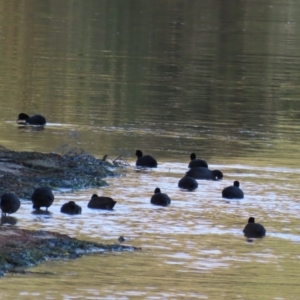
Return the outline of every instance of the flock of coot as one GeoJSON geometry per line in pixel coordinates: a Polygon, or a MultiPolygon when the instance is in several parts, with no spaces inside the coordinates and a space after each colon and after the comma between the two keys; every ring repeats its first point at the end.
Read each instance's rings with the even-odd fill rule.
{"type": "MultiPolygon", "coordinates": [[[[206,161],[201,159],[197,159],[195,152],[190,155],[191,160],[188,166],[190,169],[186,173],[184,177],[179,180],[178,185],[179,188],[191,191],[195,190],[198,186],[197,180],[219,180],[223,178],[223,173],[219,170],[210,170],[206,161]]],[[[251,216],[248,220],[248,223],[243,230],[244,234],[247,238],[260,238],[265,236],[266,232],[265,228],[259,223],[255,223],[255,218],[251,216]]],[[[227,187],[222,190],[222,197],[229,199],[240,199],[244,198],[244,194],[239,185],[239,181],[234,181],[233,185],[227,187]]],[[[142,150],[137,150],[136,155],[138,158],[136,162],[136,166],[150,168],[157,167],[157,161],[152,156],[148,155],[143,155],[142,150]]],[[[170,205],[171,201],[168,195],[161,192],[160,188],[155,188],[154,194],[151,198],[151,203],[157,205],[166,206],[170,205]]]]}
{"type": "MultiPolygon", "coordinates": [[[[179,180],[178,185],[179,188],[191,191],[195,190],[198,186],[197,180],[219,180],[223,178],[223,173],[219,170],[210,170],[206,161],[196,158],[196,154],[192,153],[190,156],[191,161],[188,166],[189,169],[186,173],[184,177],[179,180]]],[[[52,204],[54,200],[54,196],[51,189],[47,187],[38,187],[33,193],[31,198],[33,205],[33,209],[40,210],[41,207],[45,207],[46,211],[52,204]]],[[[14,213],[19,209],[21,204],[19,198],[13,193],[6,193],[1,196],[0,208],[1,206],[2,214],[3,215],[14,213]]],[[[265,228],[260,224],[255,222],[254,217],[250,217],[247,224],[243,230],[244,234],[247,238],[260,238],[265,236],[266,232],[265,228]]],[[[100,196],[93,194],[87,205],[88,208],[97,209],[113,209],[116,203],[112,198],[100,196]]],[[[136,167],[151,168],[156,168],[158,164],[155,158],[149,155],[143,155],[142,150],[136,150],[136,154],[137,158],[136,163],[136,167]]],[[[240,189],[238,181],[234,181],[233,185],[223,189],[222,194],[222,198],[233,199],[242,199],[244,195],[243,191],[240,189]]],[[[17,121],[19,124],[42,125],[46,125],[46,119],[40,115],[35,115],[30,117],[26,114],[20,113],[17,121]]],[[[171,204],[171,198],[166,194],[161,192],[160,188],[157,187],[150,201],[153,205],[167,206],[171,204]]],[[[81,214],[81,207],[73,201],[70,201],[62,205],[61,210],[62,213],[71,214],[81,214]]]]}

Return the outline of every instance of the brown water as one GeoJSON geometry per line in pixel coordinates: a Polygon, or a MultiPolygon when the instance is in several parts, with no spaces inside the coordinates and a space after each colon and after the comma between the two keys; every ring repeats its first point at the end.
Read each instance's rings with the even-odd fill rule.
{"type": "Polygon", "coordinates": [[[19,211],[14,215],[19,228],[54,230],[82,239],[112,243],[121,235],[127,236],[127,243],[143,247],[139,253],[118,253],[89,256],[74,261],[50,262],[33,268],[26,275],[8,275],[0,280],[0,299],[299,299],[300,234],[299,205],[298,199],[300,110],[299,93],[300,65],[300,4],[295,1],[132,1],[80,1],[2,0],[0,6],[0,90],[1,116],[0,144],[11,149],[49,152],[61,150],[63,145],[78,145],[98,158],[106,154],[112,159],[120,155],[126,156],[131,165],[120,178],[110,178],[108,188],[63,193],[56,190],[56,199],[47,216],[33,215],[30,202],[24,200],[19,211]],[[182,192],[176,185],[186,171],[191,151],[208,161],[210,168],[223,170],[224,180],[217,182],[199,181],[199,188],[193,192],[182,192]],[[15,120],[20,111],[30,114],[40,113],[46,116],[48,123],[43,130],[17,127],[15,120]],[[249,216],[254,216],[267,230],[266,238],[249,243],[241,234],[249,216]],[[118,201],[114,211],[92,211],[85,206],[93,192],[110,196],[118,201]],[[157,157],[159,164],[156,170],[138,171],[134,168],[136,148],[157,157]],[[221,190],[239,179],[246,198],[239,201],[226,201],[221,198],[221,190]],[[161,208],[150,205],[150,198],[157,185],[173,199],[170,207],[161,208]],[[60,214],[60,205],[72,199],[84,208],[82,215],[73,217],[60,214]]]}

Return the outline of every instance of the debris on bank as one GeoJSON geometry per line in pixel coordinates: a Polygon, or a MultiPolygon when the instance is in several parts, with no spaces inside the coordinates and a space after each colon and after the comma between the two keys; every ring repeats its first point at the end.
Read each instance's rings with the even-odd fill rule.
{"type": "Polygon", "coordinates": [[[0,194],[8,192],[14,192],[21,198],[29,199],[35,189],[40,186],[47,186],[53,189],[69,189],[73,190],[102,187],[108,185],[102,178],[118,176],[120,170],[115,171],[116,167],[128,166],[127,162],[120,157],[111,162],[106,160],[107,156],[104,156],[103,159],[98,159],[91,155],[83,151],[69,151],[67,154],[31,152],[20,152],[9,150],[0,146],[0,194]]]}
{"type": "Polygon", "coordinates": [[[0,229],[0,277],[4,276],[7,272],[25,273],[26,268],[37,265],[47,260],[51,260],[74,259],[88,254],[95,253],[112,252],[131,251],[142,250],[134,246],[116,244],[108,245],[93,242],[77,240],[66,235],[53,232],[43,231],[36,231],[20,229],[2,226],[0,229]]]}

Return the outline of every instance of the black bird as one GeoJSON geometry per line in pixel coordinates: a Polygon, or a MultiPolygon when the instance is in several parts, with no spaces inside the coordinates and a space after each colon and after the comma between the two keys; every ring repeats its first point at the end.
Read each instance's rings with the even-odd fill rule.
{"type": "Polygon", "coordinates": [[[223,174],[221,171],[217,170],[211,170],[207,168],[203,167],[194,167],[196,168],[191,168],[187,173],[186,171],[186,176],[191,177],[195,179],[212,180],[219,180],[223,178],[223,174]]]}
{"type": "Polygon", "coordinates": [[[30,117],[26,114],[24,113],[20,113],[18,116],[17,123],[20,124],[40,125],[45,125],[46,123],[46,118],[41,115],[34,115],[30,117]]]}
{"type": "Polygon", "coordinates": [[[52,204],[54,200],[54,196],[51,189],[48,187],[42,187],[35,189],[35,190],[32,195],[31,199],[33,204],[33,209],[39,210],[41,206],[42,207],[46,207],[46,211],[48,210],[48,206],[49,208],[52,204]]]}
{"type": "Polygon", "coordinates": [[[190,168],[199,167],[203,167],[208,168],[208,165],[206,161],[201,159],[196,159],[196,155],[195,153],[191,153],[190,158],[191,160],[188,166],[190,168]]]}
{"type": "Polygon", "coordinates": [[[69,202],[62,205],[61,210],[62,213],[70,214],[72,215],[77,214],[81,214],[82,209],[80,209],[82,208],[73,201],[69,201],[69,202]]]}
{"type": "Polygon", "coordinates": [[[148,167],[153,168],[157,167],[157,161],[153,157],[149,155],[144,155],[143,157],[143,154],[141,150],[136,150],[136,156],[138,157],[136,162],[136,166],[143,167],[148,167]]]}
{"type": "Polygon", "coordinates": [[[239,188],[240,184],[239,181],[234,181],[233,185],[231,186],[229,186],[223,189],[222,193],[222,197],[224,198],[231,199],[240,199],[244,198],[244,194],[242,190],[239,188]]]}
{"type": "Polygon", "coordinates": [[[193,178],[188,176],[185,176],[179,180],[178,185],[179,188],[188,190],[189,191],[195,190],[198,186],[198,182],[193,178]]]}
{"type": "Polygon", "coordinates": [[[1,197],[1,201],[0,205],[2,212],[2,216],[6,216],[6,214],[9,214],[14,213],[19,209],[21,204],[19,198],[13,193],[4,193],[1,197]]]}
{"type": "Polygon", "coordinates": [[[122,236],[121,235],[118,239],[119,242],[122,243],[127,240],[122,236]]]}
{"type": "Polygon", "coordinates": [[[89,209],[90,208],[97,209],[103,209],[112,210],[115,205],[117,202],[111,198],[110,197],[98,196],[97,194],[93,194],[88,204],[89,209]]]}
{"type": "Polygon", "coordinates": [[[154,192],[154,196],[153,194],[151,198],[151,203],[155,205],[166,206],[170,205],[171,201],[171,200],[167,194],[161,193],[161,192],[160,188],[156,188],[154,192]]]}
{"type": "Polygon", "coordinates": [[[254,217],[250,217],[248,220],[248,223],[243,230],[244,235],[248,238],[261,238],[265,236],[266,232],[265,228],[260,224],[259,223],[255,223],[255,219],[254,217]]]}

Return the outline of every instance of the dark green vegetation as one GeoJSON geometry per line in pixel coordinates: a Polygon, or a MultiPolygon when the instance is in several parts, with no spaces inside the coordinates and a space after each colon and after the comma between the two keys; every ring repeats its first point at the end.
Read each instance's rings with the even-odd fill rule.
{"type": "Polygon", "coordinates": [[[21,152],[12,151],[1,147],[0,150],[0,175],[1,179],[0,194],[10,192],[14,192],[21,198],[25,198],[30,199],[32,194],[35,189],[41,186],[47,186],[53,189],[65,188],[74,190],[88,188],[94,188],[108,185],[102,178],[112,176],[118,176],[117,172],[112,171],[113,168],[122,166],[124,162],[119,158],[111,162],[106,161],[106,156],[101,160],[84,152],[72,152],[70,151],[66,154],[62,155],[55,153],[21,152]]]}
{"type": "Polygon", "coordinates": [[[0,276],[3,276],[7,272],[25,272],[25,269],[36,265],[47,260],[70,259],[74,259],[87,254],[96,253],[122,251],[131,251],[140,250],[139,248],[118,244],[106,245],[98,243],[78,240],[65,235],[52,232],[40,231],[34,231],[5,227],[0,227],[0,276]]]}

